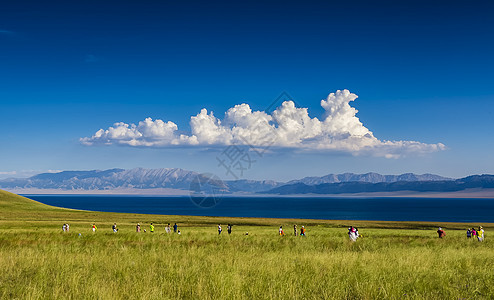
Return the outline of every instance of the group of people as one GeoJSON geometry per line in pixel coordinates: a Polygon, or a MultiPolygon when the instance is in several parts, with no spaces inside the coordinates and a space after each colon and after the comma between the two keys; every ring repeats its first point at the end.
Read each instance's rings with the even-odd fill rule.
{"type": "MultiPolygon", "coordinates": [[[[69,224],[63,224],[62,228],[63,232],[68,232],[69,230],[69,224]]],[[[119,229],[118,230],[117,225],[115,222],[112,226],[112,232],[117,233],[119,229]]],[[[180,230],[178,230],[178,225],[175,223],[173,227],[174,232],[180,234],[181,234],[180,230]]],[[[150,222],[149,232],[154,233],[155,229],[155,227],[152,222],[151,224],[150,222]]],[[[168,224],[165,228],[165,232],[167,233],[171,233],[171,227],[169,222],[168,224]]],[[[91,226],[91,231],[96,232],[97,231],[97,227],[94,222],[91,226]]],[[[136,232],[139,233],[141,232],[141,227],[140,223],[137,223],[136,228],[136,232]]],[[[143,232],[146,233],[146,229],[144,229],[143,232]]]]}
{"type": "MultiPolygon", "coordinates": [[[[232,225],[230,224],[227,225],[227,230],[228,234],[231,234],[232,232],[232,225]]],[[[218,234],[220,235],[222,233],[222,229],[221,224],[218,224],[217,230],[218,228],[218,234]]]]}
{"type": "Polygon", "coordinates": [[[348,232],[349,238],[351,241],[356,241],[360,236],[360,235],[357,227],[352,226],[348,228],[348,232]]]}
{"type": "MultiPolygon", "coordinates": [[[[174,233],[182,234],[180,230],[178,230],[178,226],[176,222],[173,227],[174,233]]],[[[169,222],[166,227],[165,225],[165,232],[168,233],[166,234],[171,233],[171,226],[169,222]]],[[[154,233],[155,231],[155,227],[152,222],[150,225],[149,229],[150,233],[154,233]]],[[[141,232],[141,227],[140,223],[137,223],[136,228],[136,232],[139,233],[141,232]]],[[[147,232],[145,228],[143,231],[145,233],[147,232]]]]}
{"type": "MultiPolygon", "coordinates": [[[[298,234],[296,223],[293,228],[294,228],[294,235],[306,236],[306,231],[305,226],[302,226],[300,230],[300,234],[298,234]]],[[[181,231],[178,228],[177,222],[173,226],[173,232],[181,235],[181,231]]],[[[155,233],[155,226],[151,222],[149,228],[150,233],[155,233]]],[[[171,233],[171,227],[169,222],[165,228],[165,233],[171,233]]],[[[112,226],[112,231],[117,234],[118,231],[117,225],[115,222],[112,226]]],[[[63,232],[69,232],[69,224],[63,224],[63,232]]],[[[232,233],[232,225],[228,223],[227,228],[228,235],[232,233]]],[[[142,231],[140,223],[137,223],[136,228],[136,232],[139,233],[142,231]]],[[[279,228],[279,235],[284,236],[285,234],[281,225],[279,228]]],[[[97,232],[97,227],[93,222],[91,229],[93,232],[97,232]]],[[[219,236],[222,232],[221,224],[218,224],[218,232],[219,236]]],[[[146,233],[146,229],[143,229],[143,232],[146,233]]],[[[244,235],[248,235],[247,231],[244,235]]],[[[358,236],[358,229],[357,231],[357,238],[358,236]]]]}
{"type": "MultiPolygon", "coordinates": [[[[300,236],[304,236],[306,235],[306,231],[305,226],[302,226],[300,230],[300,236]]],[[[284,236],[285,234],[283,228],[283,226],[280,226],[279,229],[279,234],[280,236],[284,236]]],[[[298,234],[297,226],[298,225],[294,224],[294,236],[297,236],[298,234]]]]}
{"type": "MultiPolygon", "coordinates": [[[[484,230],[482,226],[479,226],[477,231],[475,228],[468,228],[466,232],[467,238],[473,238],[477,237],[480,242],[484,241],[484,230]]],[[[359,233],[358,228],[352,226],[348,228],[348,233],[350,241],[355,241],[361,236],[359,233]]],[[[446,236],[446,234],[440,226],[437,231],[439,239],[446,236]]],[[[182,233],[178,228],[177,222],[173,226],[173,232],[180,235],[182,233]]],[[[63,232],[69,232],[70,227],[68,223],[64,223],[62,227],[63,232]]],[[[306,236],[306,230],[303,225],[300,230],[300,236],[306,236]]],[[[165,233],[171,233],[171,227],[169,222],[165,228],[165,233]]],[[[151,222],[150,224],[149,231],[153,234],[155,230],[155,226],[151,222]]],[[[113,233],[117,233],[118,231],[117,225],[115,222],[112,226],[113,233]]],[[[227,228],[228,235],[232,233],[232,225],[228,223],[227,228]]],[[[282,225],[279,228],[279,235],[284,236],[285,234],[282,225]]],[[[137,223],[136,228],[136,232],[139,233],[141,232],[141,227],[140,223],[137,223]]],[[[91,229],[93,232],[97,232],[97,227],[93,222],[91,229]]],[[[295,236],[299,235],[298,234],[296,223],[293,227],[295,236]]],[[[219,236],[222,232],[221,224],[218,224],[218,232],[219,236]]],[[[146,228],[142,231],[146,232],[146,228]]],[[[247,231],[244,235],[248,235],[247,231]]]]}
{"type": "MultiPolygon", "coordinates": [[[[477,237],[478,241],[480,242],[484,241],[484,230],[482,226],[479,226],[477,231],[475,228],[467,228],[466,234],[468,239],[473,237],[473,238],[477,237]]],[[[446,234],[442,228],[440,226],[437,231],[439,239],[440,238],[442,238],[447,235],[446,234]]]]}
{"type": "Polygon", "coordinates": [[[466,232],[467,236],[467,238],[473,238],[477,237],[478,241],[482,242],[483,240],[484,242],[484,230],[482,226],[479,226],[478,230],[477,230],[474,228],[468,228],[466,232]]]}

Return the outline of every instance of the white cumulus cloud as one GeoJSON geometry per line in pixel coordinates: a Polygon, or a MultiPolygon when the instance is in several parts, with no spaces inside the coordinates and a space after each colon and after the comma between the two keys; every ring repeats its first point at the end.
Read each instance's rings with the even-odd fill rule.
{"type": "Polygon", "coordinates": [[[320,101],[321,106],[326,111],[321,120],[309,117],[308,108],[297,108],[293,101],[285,101],[274,111],[270,114],[263,111],[253,111],[248,104],[239,104],[229,109],[221,120],[204,108],[196,115],[190,118],[190,134],[179,134],[177,125],[170,121],[154,120],[147,118],[136,125],[119,122],[108,128],[98,130],[93,136],[81,138],[81,142],[86,145],[107,144],[117,144],[131,146],[139,146],[158,147],[178,145],[200,146],[219,145],[247,145],[255,147],[270,147],[325,151],[341,151],[356,154],[367,154],[391,158],[413,153],[427,153],[446,149],[442,143],[428,144],[415,141],[396,141],[380,140],[367,128],[363,124],[356,115],[358,111],[349,104],[359,97],[347,90],[339,90],[320,101]]]}

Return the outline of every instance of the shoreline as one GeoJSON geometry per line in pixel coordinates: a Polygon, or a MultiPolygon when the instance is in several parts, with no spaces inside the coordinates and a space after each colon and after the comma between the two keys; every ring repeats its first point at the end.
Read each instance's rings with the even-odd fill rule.
{"type": "MultiPolygon", "coordinates": [[[[244,197],[291,198],[295,197],[300,198],[393,198],[450,198],[467,199],[471,198],[476,199],[494,199],[494,189],[479,189],[470,189],[453,192],[419,192],[409,191],[387,192],[357,193],[327,194],[289,194],[285,195],[275,194],[249,193],[232,193],[219,195],[217,196],[227,198],[230,197],[244,197]]],[[[124,189],[102,190],[70,190],[48,189],[7,189],[5,190],[15,194],[30,195],[90,195],[141,196],[174,197],[180,196],[185,197],[190,197],[191,193],[187,190],[171,189],[157,188],[159,189],[124,189]]]]}

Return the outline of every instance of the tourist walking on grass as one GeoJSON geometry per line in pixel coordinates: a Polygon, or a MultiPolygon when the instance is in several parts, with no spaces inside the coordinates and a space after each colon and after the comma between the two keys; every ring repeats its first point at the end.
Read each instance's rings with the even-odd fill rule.
{"type": "Polygon", "coordinates": [[[230,224],[228,224],[227,229],[228,234],[231,234],[232,230],[232,225],[230,224]]]}
{"type": "Polygon", "coordinates": [[[95,232],[96,232],[97,228],[95,224],[93,222],[92,227],[92,231],[95,232]]]}
{"type": "Polygon", "coordinates": [[[141,232],[141,228],[140,223],[137,223],[136,228],[136,232],[139,233],[141,232]]]}
{"type": "Polygon", "coordinates": [[[294,228],[294,234],[296,237],[298,233],[297,230],[297,226],[295,223],[294,228]]]}
{"type": "Polygon", "coordinates": [[[439,239],[440,238],[442,238],[446,235],[444,231],[440,226],[437,231],[439,239]]]}
{"type": "Polygon", "coordinates": [[[65,230],[68,234],[70,226],[69,225],[67,222],[65,225],[65,230]]]}
{"type": "Polygon", "coordinates": [[[222,230],[222,228],[220,224],[219,223],[217,229],[218,227],[218,234],[221,234],[222,230]]]}
{"type": "Polygon", "coordinates": [[[174,228],[174,232],[177,233],[178,227],[177,223],[175,223],[173,227],[174,228]]]}
{"type": "Polygon", "coordinates": [[[280,236],[284,236],[284,232],[282,226],[280,226],[279,229],[279,234],[280,236]]]}
{"type": "Polygon", "coordinates": [[[482,242],[484,239],[484,230],[482,226],[480,226],[477,232],[477,237],[479,242],[482,242]]]}
{"type": "Polygon", "coordinates": [[[62,229],[63,232],[66,232],[66,224],[63,224],[62,229]]]}
{"type": "Polygon", "coordinates": [[[475,238],[477,234],[476,230],[474,229],[476,228],[472,228],[471,231],[472,237],[475,238]]]}
{"type": "Polygon", "coordinates": [[[152,222],[150,225],[150,232],[153,233],[154,233],[155,228],[152,222]]]}
{"type": "Polygon", "coordinates": [[[165,230],[167,234],[171,233],[171,227],[169,222],[165,228],[165,230]]]}
{"type": "Polygon", "coordinates": [[[305,237],[306,235],[306,230],[304,226],[302,226],[301,229],[300,236],[305,237]]]}
{"type": "Polygon", "coordinates": [[[115,223],[112,225],[112,229],[114,233],[117,233],[118,231],[117,224],[115,223]]]}
{"type": "Polygon", "coordinates": [[[470,228],[468,228],[466,232],[467,238],[471,238],[471,235],[472,233],[470,228]]]}

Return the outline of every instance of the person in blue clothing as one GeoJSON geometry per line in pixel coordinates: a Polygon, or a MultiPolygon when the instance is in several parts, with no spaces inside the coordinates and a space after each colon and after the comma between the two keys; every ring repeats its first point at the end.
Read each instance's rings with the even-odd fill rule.
{"type": "Polygon", "coordinates": [[[175,223],[173,227],[174,228],[174,232],[177,233],[178,227],[177,223],[175,223]]]}

